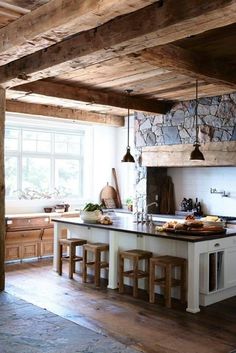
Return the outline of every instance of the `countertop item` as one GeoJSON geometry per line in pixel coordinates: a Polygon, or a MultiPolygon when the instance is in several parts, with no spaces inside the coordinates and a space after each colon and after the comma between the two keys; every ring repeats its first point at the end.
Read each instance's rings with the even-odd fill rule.
{"type": "Polygon", "coordinates": [[[81,225],[86,227],[107,229],[116,231],[121,232],[141,234],[151,236],[169,239],[191,242],[196,242],[205,241],[213,239],[218,239],[236,235],[236,229],[227,229],[226,233],[222,234],[202,235],[190,235],[178,234],[156,231],[154,226],[143,224],[133,222],[133,217],[129,215],[121,217],[116,217],[113,221],[113,225],[104,225],[96,223],[93,224],[84,222],[79,218],[76,217],[63,219],[61,218],[52,218],[52,221],[59,222],[65,222],[71,224],[77,225],[81,225]]]}
{"type": "Polygon", "coordinates": [[[114,187],[113,187],[107,183],[108,184],[104,187],[102,189],[100,193],[100,201],[105,205],[109,206],[109,204],[112,204],[112,199],[117,208],[118,204],[117,199],[117,193],[114,187]]]}

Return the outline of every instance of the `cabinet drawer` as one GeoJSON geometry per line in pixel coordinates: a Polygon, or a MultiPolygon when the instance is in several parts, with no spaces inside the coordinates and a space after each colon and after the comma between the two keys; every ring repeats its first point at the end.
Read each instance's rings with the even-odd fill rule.
{"type": "Polygon", "coordinates": [[[15,218],[7,219],[6,221],[7,229],[16,228],[36,227],[38,227],[45,226],[49,224],[50,224],[50,218],[48,217],[35,217],[31,218],[15,218]]]}
{"type": "Polygon", "coordinates": [[[39,240],[40,238],[41,230],[23,230],[21,231],[15,231],[7,232],[6,235],[6,244],[10,242],[13,242],[18,241],[16,242],[32,241],[39,240]]]}
{"type": "Polygon", "coordinates": [[[209,241],[208,246],[208,250],[211,251],[215,251],[221,249],[227,248],[232,246],[235,245],[236,245],[236,237],[232,236],[234,237],[223,238],[221,239],[217,239],[209,241]]]}

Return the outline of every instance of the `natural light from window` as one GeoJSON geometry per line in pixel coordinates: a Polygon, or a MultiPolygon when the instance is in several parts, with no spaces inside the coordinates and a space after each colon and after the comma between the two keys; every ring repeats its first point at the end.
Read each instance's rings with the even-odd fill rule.
{"type": "Polygon", "coordinates": [[[22,124],[18,125],[11,122],[6,124],[5,135],[5,169],[6,191],[6,198],[11,199],[16,199],[20,197],[24,199],[28,199],[27,190],[32,190],[46,194],[57,192],[60,196],[75,197],[80,199],[84,197],[83,193],[84,187],[84,172],[85,174],[84,159],[86,129],[77,125],[75,129],[73,125],[67,129],[57,128],[47,127],[47,125],[35,126],[26,125],[22,124]]]}

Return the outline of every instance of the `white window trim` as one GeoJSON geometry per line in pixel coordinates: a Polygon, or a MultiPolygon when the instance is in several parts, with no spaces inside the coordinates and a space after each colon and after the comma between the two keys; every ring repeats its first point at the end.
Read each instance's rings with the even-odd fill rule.
{"type": "MultiPolygon", "coordinates": [[[[74,135],[76,130],[80,131],[84,130],[84,151],[86,151],[86,158],[81,157],[81,161],[84,169],[81,172],[81,176],[83,180],[83,194],[81,198],[78,198],[78,195],[65,197],[68,200],[75,200],[79,203],[83,203],[85,200],[90,199],[93,193],[93,189],[91,188],[93,177],[91,170],[93,163],[93,142],[93,131],[92,127],[80,124],[77,122],[63,122],[58,119],[46,119],[31,117],[8,113],[6,119],[6,128],[15,128],[26,129],[36,131],[50,131],[54,133],[56,132],[60,133],[65,131],[74,135]]],[[[22,152],[22,146],[19,145],[20,151],[8,151],[5,156],[14,156],[18,157],[18,162],[21,166],[18,166],[18,179],[17,177],[18,184],[17,186],[19,191],[22,182],[21,177],[22,155],[33,157],[49,157],[51,160],[51,187],[54,188],[55,174],[55,165],[52,165],[55,160],[61,158],[69,160],[72,159],[78,159],[75,155],[61,154],[53,154],[54,150],[50,153],[22,152]]],[[[18,200],[18,197],[7,197],[7,200],[18,200]]],[[[22,143],[22,135],[19,142],[22,143]]],[[[53,140],[52,145],[54,149],[53,140]]]]}

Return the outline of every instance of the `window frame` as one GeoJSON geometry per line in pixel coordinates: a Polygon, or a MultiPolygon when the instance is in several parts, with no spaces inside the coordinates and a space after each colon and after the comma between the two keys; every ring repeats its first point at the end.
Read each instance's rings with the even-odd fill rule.
{"type": "MultiPolygon", "coordinates": [[[[50,192],[55,191],[55,166],[56,160],[74,160],[79,162],[79,177],[78,179],[81,186],[79,188],[79,194],[65,196],[64,198],[72,200],[82,201],[91,196],[91,186],[92,178],[91,171],[89,174],[89,165],[91,165],[92,158],[92,147],[91,143],[92,131],[91,127],[84,125],[60,122],[55,122],[51,123],[47,121],[46,127],[40,126],[40,118],[35,125],[36,121],[32,122],[33,119],[26,118],[24,122],[24,119],[19,123],[6,120],[5,129],[14,129],[19,131],[18,150],[12,151],[7,151],[5,148],[5,157],[17,157],[17,190],[22,190],[22,172],[23,164],[22,166],[23,157],[44,158],[50,158],[50,192]],[[51,153],[41,152],[23,151],[23,131],[28,130],[39,132],[49,132],[51,135],[51,153]],[[55,135],[58,133],[74,136],[80,135],[80,154],[60,153],[55,153],[55,135]]],[[[6,196],[6,200],[18,200],[17,192],[15,196],[6,196]]]]}

